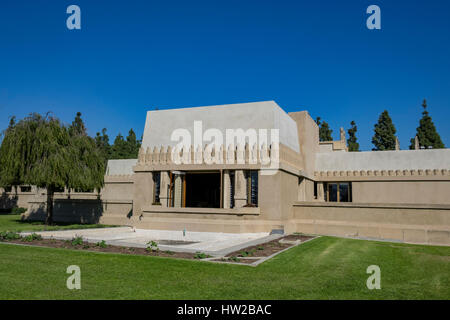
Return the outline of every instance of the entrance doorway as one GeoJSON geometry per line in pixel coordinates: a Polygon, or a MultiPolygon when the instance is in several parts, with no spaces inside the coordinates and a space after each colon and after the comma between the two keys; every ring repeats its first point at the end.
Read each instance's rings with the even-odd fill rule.
{"type": "Polygon", "coordinates": [[[185,176],[185,193],[186,191],[185,206],[188,207],[218,208],[220,208],[221,203],[221,177],[220,172],[187,172],[185,176]]]}

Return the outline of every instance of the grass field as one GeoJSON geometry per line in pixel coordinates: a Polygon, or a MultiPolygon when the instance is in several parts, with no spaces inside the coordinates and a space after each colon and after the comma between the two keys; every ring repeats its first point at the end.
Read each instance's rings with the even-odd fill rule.
{"type": "Polygon", "coordinates": [[[31,222],[27,221],[22,221],[20,215],[14,215],[9,214],[5,215],[0,215],[0,231],[12,231],[16,232],[31,231],[43,231],[47,230],[50,231],[54,230],[77,229],[95,228],[110,227],[109,226],[98,224],[76,224],[58,223],[54,225],[47,226],[42,222],[35,221],[31,222]]]}
{"type": "Polygon", "coordinates": [[[331,237],[320,237],[289,250],[255,267],[153,257],[112,254],[0,244],[0,299],[450,299],[450,248],[335,238],[331,237]],[[78,265],[81,269],[81,290],[67,290],[66,285],[68,265],[78,265]],[[381,269],[381,290],[368,290],[366,286],[368,265],[378,265],[381,269]]]}

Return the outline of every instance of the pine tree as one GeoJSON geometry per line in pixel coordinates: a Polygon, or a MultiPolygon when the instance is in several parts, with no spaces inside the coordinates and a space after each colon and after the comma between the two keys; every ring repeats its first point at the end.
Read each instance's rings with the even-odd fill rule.
{"type": "Polygon", "coordinates": [[[131,130],[130,128],[129,134],[126,139],[128,151],[128,158],[132,159],[136,159],[137,158],[140,147],[141,144],[139,140],[136,139],[136,135],[132,128],[131,130]]]}
{"type": "Polygon", "coordinates": [[[127,159],[128,157],[128,146],[122,135],[119,133],[116,137],[114,141],[114,143],[111,147],[111,154],[110,158],[113,159],[127,159]]]}
{"type": "Polygon", "coordinates": [[[4,139],[0,147],[0,186],[25,184],[34,185],[47,190],[47,212],[46,223],[50,225],[53,221],[53,196],[56,188],[66,187],[70,188],[91,189],[95,188],[100,189],[103,185],[105,164],[95,145],[94,139],[82,134],[70,135],[75,132],[62,125],[58,119],[48,114],[44,116],[33,114],[8,127],[5,131],[4,139]]]}
{"type": "Polygon", "coordinates": [[[87,131],[83,121],[81,117],[82,114],[79,112],[77,112],[75,119],[69,127],[69,134],[72,136],[76,135],[80,135],[87,136],[87,131]]]}
{"type": "Polygon", "coordinates": [[[330,129],[328,123],[324,121],[320,122],[321,118],[319,117],[316,118],[316,123],[319,127],[319,141],[332,141],[332,134],[333,130],[330,129]]]}
{"type": "Polygon", "coordinates": [[[129,133],[125,140],[123,136],[119,133],[116,137],[112,146],[111,145],[110,159],[135,159],[138,157],[138,153],[141,145],[141,141],[136,139],[136,135],[133,129],[130,129],[129,133]]]}
{"type": "Polygon", "coordinates": [[[99,149],[105,160],[106,162],[110,157],[111,151],[111,147],[109,143],[109,137],[106,133],[107,129],[103,127],[101,135],[99,131],[96,134],[95,140],[97,148],[99,149]]]}
{"type": "MultiPolygon", "coordinates": [[[[435,126],[427,110],[427,103],[425,98],[422,104],[423,110],[422,114],[422,118],[420,119],[419,126],[416,131],[419,142],[419,146],[426,149],[431,148],[435,149],[438,148],[445,148],[444,144],[441,139],[440,135],[438,134],[435,126]]],[[[410,149],[415,149],[415,138],[410,139],[410,149]]]]}
{"type": "Polygon", "coordinates": [[[356,123],[353,121],[350,122],[351,128],[347,130],[349,137],[347,140],[348,150],[349,151],[359,151],[359,144],[357,141],[356,135],[357,129],[356,123]]]}
{"type": "Polygon", "coordinates": [[[390,117],[387,110],[384,110],[379,117],[378,122],[374,127],[375,134],[372,139],[372,143],[376,147],[371,150],[378,151],[391,150],[395,150],[396,140],[396,135],[395,137],[396,130],[391,118],[390,117]]]}

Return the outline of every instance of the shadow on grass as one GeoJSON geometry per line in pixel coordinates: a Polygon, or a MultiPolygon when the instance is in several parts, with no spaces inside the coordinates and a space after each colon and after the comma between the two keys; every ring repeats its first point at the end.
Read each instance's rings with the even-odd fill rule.
{"type": "Polygon", "coordinates": [[[60,230],[83,229],[97,228],[118,227],[114,225],[92,224],[88,224],[69,222],[55,222],[50,225],[46,225],[43,221],[35,220],[22,220],[20,216],[8,216],[0,216],[0,231],[28,232],[39,231],[55,231],[60,230]]]}

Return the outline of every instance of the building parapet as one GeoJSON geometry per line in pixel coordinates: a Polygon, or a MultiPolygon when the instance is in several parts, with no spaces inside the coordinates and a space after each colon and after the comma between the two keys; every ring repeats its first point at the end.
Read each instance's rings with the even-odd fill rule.
{"type": "Polygon", "coordinates": [[[350,180],[422,180],[450,180],[450,170],[444,169],[420,169],[416,170],[364,170],[342,171],[316,171],[314,174],[316,180],[322,181],[326,181],[339,179],[350,180]]]}
{"type": "Polygon", "coordinates": [[[268,168],[277,169],[280,163],[284,163],[299,170],[302,169],[302,160],[299,153],[284,145],[271,144],[270,146],[253,144],[251,147],[247,142],[245,145],[241,144],[234,146],[230,145],[226,148],[222,145],[218,148],[213,145],[207,145],[203,148],[198,145],[196,149],[192,146],[187,148],[183,148],[177,153],[171,146],[165,147],[164,146],[151,148],[149,147],[145,150],[141,148],[134,171],[147,171],[160,170],[169,167],[182,170],[198,168],[207,169],[215,169],[216,167],[221,169],[242,168],[256,169],[259,168],[268,168]],[[271,166],[276,163],[276,167],[271,166]]]}

